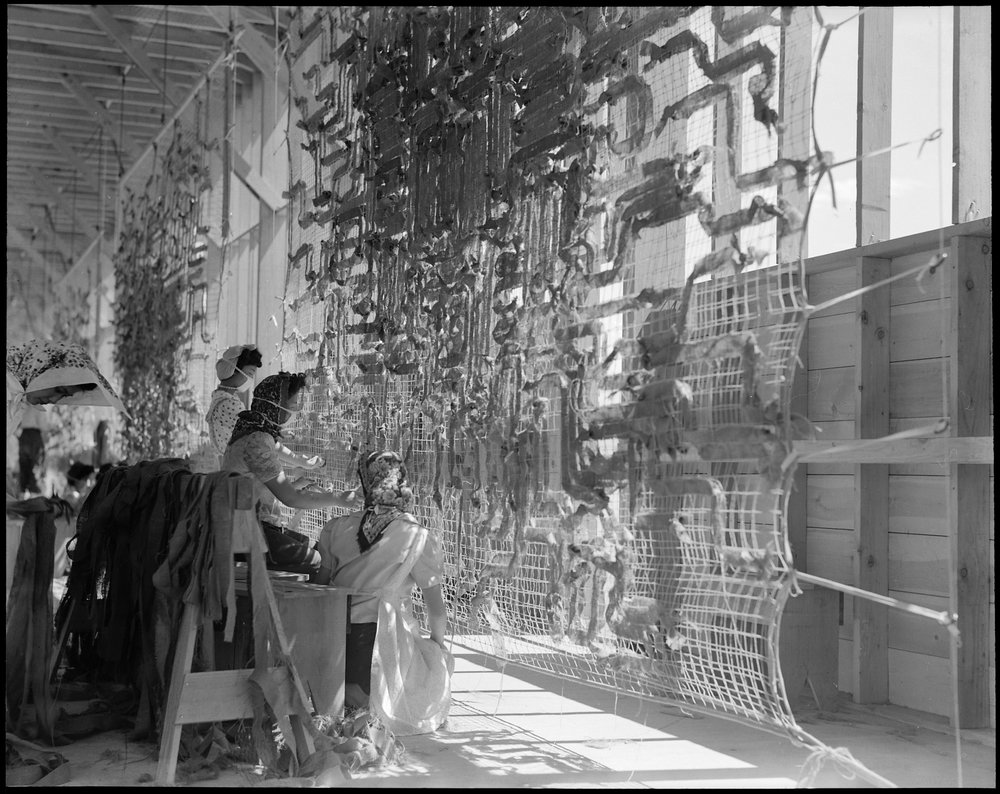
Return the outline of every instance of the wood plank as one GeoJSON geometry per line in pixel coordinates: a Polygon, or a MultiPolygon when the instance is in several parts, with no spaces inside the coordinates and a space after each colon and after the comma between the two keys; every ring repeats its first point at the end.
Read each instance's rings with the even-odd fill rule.
{"type": "MultiPolygon", "coordinates": [[[[832,442],[848,440],[853,441],[854,437],[854,423],[853,419],[839,421],[817,422],[812,422],[816,437],[815,441],[794,441],[794,450],[807,453],[814,444],[818,444],[817,449],[826,446],[832,446],[832,442]]],[[[821,457],[807,462],[809,474],[830,475],[840,475],[844,474],[853,476],[853,462],[828,462],[825,458],[821,457]]]]}
{"type": "Polygon", "coordinates": [[[946,537],[948,533],[947,515],[948,481],[944,476],[906,476],[890,476],[890,531],[918,535],[934,535],[946,537]]]}
{"type": "MultiPolygon", "coordinates": [[[[939,266],[932,272],[927,268],[919,278],[915,277],[898,280],[889,285],[891,306],[901,306],[906,304],[951,297],[945,268],[939,266]]],[[[941,251],[941,238],[927,242],[931,244],[926,248],[892,257],[892,274],[897,275],[932,263],[941,251]]],[[[947,241],[945,244],[944,253],[948,253],[947,241]]]]}
{"type": "Polygon", "coordinates": [[[835,529],[853,529],[854,482],[852,476],[839,475],[835,476],[809,474],[808,479],[808,526],[813,527],[821,527],[835,529]]]}
{"type": "Polygon", "coordinates": [[[890,588],[900,592],[947,597],[949,588],[948,539],[944,536],[889,533],[889,568],[888,583],[890,588]]]}
{"type": "MultiPolygon", "coordinates": [[[[174,722],[181,725],[252,717],[253,711],[249,680],[254,671],[253,668],[194,673],[185,678],[182,688],[181,703],[174,722]]],[[[289,683],[287,670],[282,669],[284,680],[282,685],[287,687],[289,683]]]]}
{"type": "Polygon", "coordinates": [[[102,188],[97,173],[78,154],[66,140],[62,138],[54,128],[44,124],[42,131],[53,147],[65,160],[68,165],[75,170],[94,191],[99,192],[102,188]]]}
{"type": "Polygon", "coordinates": [[[900,361],[939,358],[944,350],[942,339],[947,332],[950,315],[950,298],[942,300],[929,300],[893,307],[891,314],[892,334],[890,345],[890,361],[900,361]]]}
{"type": "Polygon", "coordinates": [[[854,341],[852,333],[854,318],[853,313],[843,313],[830,316],[812,318],[808,324],[808,359],[811,368],[818,369],[853,366],[855,352],[854,341]]]}
{"type": "MultiPolygon", "coordinates": [[[[92,113],[97,121],[105,128],[109,135],[117,140],[119,136],[118,124],[105,107],[97,101],[94,97],[72,74],[62,73],[62,81],[66,87],[77,99],[84,108],[92,113]]],[[[118,143],[134,160],[138,158],[142,151],[126,132],[122,132],[122,140],[118,143]]]]}
{"type": "Polygon", "coordinates": [[[883,149],[891,144],[892,92],[893,7],[868,6],[859,20],[859,30],[857,145],[858,160],[856,166],[857,190],[856,245],[862,246],[890,239],[890,157],[887,153],[868,157],[870,153],[883,149]]]}
{"type": "Polygon", "coordinates": [[[952,223],[959,223],[971,217],[992,218],[992,151],[991,106],[992,70],[982,66],[991,62],[991,6],[954,6],[953,103],[952,122],[953,126],[952,223]]]}
{"type": "MultiPolygon", "coordinates": [[[[852,439],[810,440],[794,441],[794,449],[804,457],[811,466],[816,462],[841,461],[856,463],[939,463],[956,462],[987,465],[993,463],[993,444],[992,435],[974,438],[930,437],[895,439],[890,438],[869,440],[852,439]]],[[[911,420],[916,424],[929,426],[930,419],[911,420]]],[[[840,422],[819,423],[828,427],[838,426],[840,422]]]]}
{"type": "Polygon", "coordinates": [[[888,366],[890,383],[890,417],[895,418],[913,418],[924,417],[930,419],[942,418],[943,410],[943,383],[942,360],[938,358],[910,361],[890,362],[888,366]]]}
{"type": "MultiPolygon", "coordinates": [[[[856,354],[855,373],[855,434],[858,439],[880,438],[889,432],[889,353],[890,319],[889,293],[887,289],[871,289],[855,299],[856,316],[853,335],[856,354]]],[[[857,553],[854,560],[854,585],[862,589],[880,595],[887,595],[889,583],[889,481],[887,464],[856,464],[854,474],[854,524],[857,553]]],[[[854,701],[861,703],[882,703],[888,698],[888,623],[887,606],[861,599],[855,602],[854,621],[854,701]]],[[[877,285],[890,275],[890,260],[862,257],[857,262],[857,290],[877,285]]]]}
{"type": "Polygon", "coordinates": [[[197,632],[197,607],[185,604],[178,632],[173,664],[164,711],[164,716],[156,778],[157,785],[169,785],[173,783],[176,769],[177,755],[180,744],[182,725],[176,722],[176,716],[181,704],[184,681],[192,662],[197,632]]]}
{"type": "MultiPolygon", "coordinates": [[[[960,721],[964,727],[988,727],[990,718],[988,666],[989,648],[995,640],[995,627],[989,621],[988,602],[992,588],[991,563],[988,531],[993,503],[989,471],[985,467],[966,464],[952,464],[949,473],[949,531],[951,539],[952,594],[963,637],[958,663],[958,693],[960,721]]],[[[985,435],[991,427],[993,373],[988,365],[992,354],[992,300],[990,281],[992,263],[991,246],[976,238],[957,238],[952,240],[949,273],[952,297],[949,352],[950,370],[948,400],[953,432],[956,436],[985,435]]]]}
{"type": "Polygon", "coordinates": [[[949,660],[938,657],[893,649],[888,653],[893,672],[889,692],[890,702],[895,705],[950,717],[953,711],[952,678],[949,660]]]}
{"type": "Polygon", "coordinates": [[[154,65],[142,47],[133,40],[130,34],[104,6],[90,4],[89,9],[91,18],[121,49],[131,61],[156,89],[158,93],[176,107],[181,103],[181,96],[167,84],[167,80],[154,65]]]}
{"type": "MultiPolygon", "coordinates": [[[[889,610],[889,648],[943,658],[950,658],[950,632],[946,627],[935,621],[916,615],[898,610],[889,610]]],[[[907,593],[890,590],[889,595],[900,600],[940,612],[947,612],[949,608],[947,597],[907,593]]]]}
{"type": "Polygon", "coordinates": [[[854,381],[854,367],[841,367],[819,370],[814,368],[809,371],[809,384],[808,417],[813,421],[833,421],[854,419],[854,393],[856,389],[854,381]]]}
{"type": "Polygon", "coordinates": [[[992,218],[981,218],[975,220],[918,233],[866,246],[811,257],[805,261],[805,269],[808,279],[812,279],[815,275],[841,269],[845,266],[845,261],[850,262],[859,256],[868,256],[891,259],[919,252],[927,252],[930,260],[930,253],[950,244],[951,239],[959,236],[992,237],[992,218]]]}
{"type": "Polygon", "coordinates": [[[810,526],[808,530],[809,535],[808,544],[809,553],[808,562],[808,572],[821,577],[849,585],[853,579],[853,561],[855,549],[853,533],[850,529],[836,529],[810,526]]]}
{"type": "MultiPolygon", "coordinates": [[[[808,300],[811,305],[820,305],[849,292],[854,289],[855,279],[853,259],[845,259],[842,266],[807,276],[808,300]]],[[[852,308],[847,302],[832,305],[815,313],[810,315],[810,323],[816,318],[842,314],[851,314],[852,308]]]]}

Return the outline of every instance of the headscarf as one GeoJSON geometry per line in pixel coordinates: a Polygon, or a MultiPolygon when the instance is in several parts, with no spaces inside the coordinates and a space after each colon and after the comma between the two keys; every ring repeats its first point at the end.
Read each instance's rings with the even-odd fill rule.
{"type": "Polygon", "coordinates": [[[374,451],[359,461],[358,471],[365,500],[364,510],[359,527],[357,537],[361,553],[365,552],[381,538],[388,525],[396,519],[410,512],[413,508],[414,496],[412,490],[406,483],[406,468],[400,456],[390,451],[374,451]]]}
{"type": "Polygon", "coordinates": [[[228,443],[231,444],[244,436],[257,431],[269,434],[276,440],[281,437],[281,424],[279,420],[281,412],[280,404],[288,395],[288,385],[293,375],[287,372],[280,373],[266,377],[255,387],[250,410],[240,412],[228,443]]]}
{"type": "Polygon", "coordinates": [[[96,364],[82,347],[73,343],[32,340],[23,344],[8,347],[6,358],[7,370],[23,391],[14,398],[22,400],[33,392],[59,386],[95,385],[94,389],[62,397],[54,404],[109,406],[127,414],[119,396],[98,369],[96,364]]]}

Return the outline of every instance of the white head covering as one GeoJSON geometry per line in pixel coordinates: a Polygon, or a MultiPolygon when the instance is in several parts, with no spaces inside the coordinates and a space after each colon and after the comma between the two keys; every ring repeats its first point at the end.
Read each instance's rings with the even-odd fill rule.
{"type": "Polygon", "coordinates": [[[256,346],[252,344],[243,344],[241,345],[234,345],[226,349],[221,358],[217,361],[216,366],[217,375],[219,380],[225,380],[235,374],[237,362],[244,350],[255,350],[256,346]]]}

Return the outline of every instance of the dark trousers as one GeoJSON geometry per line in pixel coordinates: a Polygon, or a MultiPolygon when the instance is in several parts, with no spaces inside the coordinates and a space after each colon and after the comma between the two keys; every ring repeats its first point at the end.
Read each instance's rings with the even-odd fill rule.
{"type": "Polygon", "coordinates": [[[36,470],[44,464],[45,456],[45,448],[42,433],[38,428],[23,428],[19,437],[19,492],[29,491],[40,495],[41,491],[36,475],[36,470]]]}
{"type": "Polygon", "coordinates": [[[371,687],[371,670],[373,653],[376,635],[377,623],[350,623],[346,644],[345,683],[354,683],[360,686],[366,694],[370,695],[371,687]]]}

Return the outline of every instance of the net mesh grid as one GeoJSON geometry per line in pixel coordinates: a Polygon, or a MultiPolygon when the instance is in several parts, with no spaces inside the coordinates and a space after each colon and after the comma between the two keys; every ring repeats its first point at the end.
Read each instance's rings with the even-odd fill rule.
{"type": "MultiPolygon", "coordinates": [[[[779,158],[777,129],[761,122],[752,95],[772,75],[761,102],[774,108],[779,76],[811,65],[780,63],[781,24],[756,6],[734,19],[718,8],[679,9],[341,8],[315,9],[313,36],[291,39],[291,68],[304,78],[289,124],[288,263],[279,361],[283,369],[311,373],[302,413],[287,429],[286,442],[298,451],[325,456],[321,480],[336,491],[358,485],[354,467],[362,450],[382,445],[404,454],[417,497],[416,513],[441,542],[450,630],[463,645],[556,675],[708,711],[803,738],[788,705],[778,663],[777,634],[792,567],[784,521],[788,405],[806,306],[797,262],[774,263],[782,232],[778,187],[759,174],[779,158]],[[586,170],[585,187],[570,191],[574,159],[586,170]],[[580,141],[558,135],[575,123],[580,141]]],[[[290,524],[314,539],[337,510],[285,512],[290,524]]],[[[808,96],[787,96],[784,105],[808,113],[808,96]]]]}

